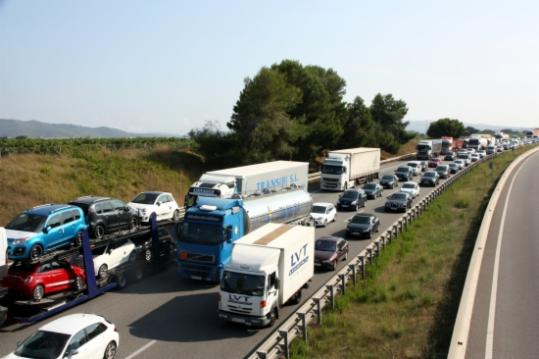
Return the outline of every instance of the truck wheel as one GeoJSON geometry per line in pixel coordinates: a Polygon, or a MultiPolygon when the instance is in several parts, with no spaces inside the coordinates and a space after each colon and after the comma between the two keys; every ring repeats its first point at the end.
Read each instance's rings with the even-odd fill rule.
{"type": "Polygon", "coordinates": [[[44,289],[43,285],[37,285],[33,290],[32,294],[32,298],[36,301],[38,301],[42,299],[44,295],[44,289]]]}
{"type": "Polygon", "coordinates": [[[270,327],[273,326],[279,317],[279,312],[277,307],[274,307],[272,311],[268,314],[270,321],[268,326],[270,327]]]}
{"type": "Polygon", "coordinates": [[[126,287],[127,283],[127,279],[125,274],[123,273],[119,273],[116,277],[116,282],[119,289],[122,289],[126,287]]]}

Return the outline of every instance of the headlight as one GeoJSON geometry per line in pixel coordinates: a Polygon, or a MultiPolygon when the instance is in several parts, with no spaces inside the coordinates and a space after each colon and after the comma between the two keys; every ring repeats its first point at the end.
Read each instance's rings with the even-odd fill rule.
{"type": "Polygon", "coordinates": [[[24,237],[26,238],[18,238],[13,240],[12,244],[15,245],[24,244],[25,242],[29,237],[24,237]]]}
{"type": "Polygon", "coordinates": [[[357,200],[353,201],[352,200],[351,205],[356,205],[357,204],[357,200]]]}

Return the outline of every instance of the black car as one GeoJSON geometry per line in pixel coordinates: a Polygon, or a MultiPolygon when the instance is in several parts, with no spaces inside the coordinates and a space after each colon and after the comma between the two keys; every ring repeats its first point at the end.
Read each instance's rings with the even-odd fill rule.
{"type": "Polygon", "coordinates": [[[383,187],[380,185],[374,182],[369,182],[362,187],[363,190],[366,194],[368,199],[374,199],[377,197],[381,197],[382,195],[383,187]]]}
{"type": "Polygon", "coordinates": [[[394,175],[383,175],[381,179],[380,180],[380,185],[387,189],[392,189],[398,186],[398,178],[394,175]]]}
{"type": "Polygon", "coordinates": [[[455,158],[455,154],[452,152],[448,152],[450,153],[445,154],[444,160],[449,161],[453,161],[455,158]]]}
{"type": "Polygon", "coordinates": [[[348,189],[340,196],[338,202],[336,206],[338,210],[356,210],[356,211],[360,208],[365,206],[365,204],[367,197],[366,193],[362,190],[354,189],[348,189]]]}
{"type": "Polygon", "coordinates": [[[395,174],[401,182],[402,181],[409,181],[412,179],[413,175],[413,169],[409,166],[400,166],[396,169],[395,174]]]}
{"type": "Polygon", "coordinates": [[[136,214],[125,202],[114,198],[93,196],[83,196],[68,203],[81,208],[85,215],[90,231],[92,238],[101,239],[108,233],[112,233],[124,229],[131,229],[136,227],[138,223],[138,218],[136,214]]]}
{"type": "Polygon", "coordinates": [[[420,183],[421,186],[435,186],[438,184],[439,180],[439,174],[435,171],[426,171],[421,178],[420,183]]]}
{"type": "Polygon", "coordinates": [[[334,271],[337,266],[337,262],[341,260],[346,260],[348,255],[349,249],[348,242],[344,238],[332,236],[323,236],[315,241],[315,267],[324,267],[334,271]]]}
{"type": "Polygon", "coordinates": [[[453,174],[457,173],[460,169],[459,165],[453,162],[451,163],[449,163],[449,169],[451,174],[453,174]]]}
{"type": "Polygon", "coordinates": [[[380,223],[379,219],[375,215],[366,213],[361,213],[353,216],[348,223],[346,229],[346,236],[348,237],[353,236],[371,238],[374,232],[378,232],[380,223]]]}
{"type": "Polygon", "coordinates": [[[385,211],[399,211],[406,212],[407,209],[411,208],[412,202],[412,196],[405,192],[395,192],[387,198],[385,205],[385,211]]]}

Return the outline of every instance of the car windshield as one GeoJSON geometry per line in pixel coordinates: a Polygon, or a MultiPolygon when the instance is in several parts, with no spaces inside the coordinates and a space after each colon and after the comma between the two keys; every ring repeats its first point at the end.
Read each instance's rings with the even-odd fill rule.
{"type": "Polygon", "coordinates": [[[47,218],[46,216],[28,213],[20,213],[5,227],[6,229],[23,231],[34,232],[38,232],[42,231],[45,222],[47,218]]]}
{"type": "Polygon", "coordinates": [[[397,170],[397,172],[408,172],[409,170],[409,168],[407,167],[399,167],[397,170]]]}
{"type": "Polygon", "coordinates": [[[336,241],[332,240],[317,239],[315,243],[315,250],[321,251],[325,251],[334,252],[336,249],[336,241]]]}
{"type": "Polygon", "coordinates": [[[364,189],[368,190],[372,190],[376,189],[376,184],[374,183],[368,183],[363,186],[364,189]]]}
{"type": "Polygon", "coordinates": [[[439,166],[435,169],[438,171],[441,171],[442,172],[447,170],[447,167],[445,166],[439,166]]]}
{"type": "Polygon", "coordinates": [[[345,191],[342,197],[346,199],[354,199],[358,197],[358,192],[354,191],[345,191]]]}
{"type": "Polygon", "coordinates": [[[370,217],[366,216],[354,216],[351,221],[351,223],[362,224],[369,224],[370,222],[370,217]]]}
{"type": "Polygon", "coordinates": [[[181,227],[180,237],[180,241],[185,242],[205,244],[220,244],[225,240],[224,231],[221,225],[220,219],[216,217],[209,217],[218,219],[219,221],[215,223],[207,223],[195,222],[188,218],[185,221],[181,227]]]}
{"type": "Polygon", "coordinates": [[[326,212],[326,208],[325,206],[315,205],[317,206],[313,206],[311,210],[311,213],[317,213],[324,214],[326,212]]]}
{"type": "Polygon", "coordinates": [[[413,168],[417,167],[417,163],[412,162],[407,164],[407,165],[411,167],[415,167],[413,168]]]}
{"type": "Polygon", "coordinates": [[[403,193],[396,193],[390,196],[392,197],[389,198],[396,200],[405,200],[407,197],[407,195],[403,193]]]}
{"type": "Polygon", "coordinates": [[[394,180],[394,177],[391,175],[386,175],[382,177],[382,180],[389,181],[394,180]]]}
{"type": "Polygon", "coordinates": [[[407,183],[403,184],[402,188],[410,189],[414,189],[415,187],[416,186],[412,183],[407,183]]]}
{"type": "Polygon", "coordinates": [[[221,289],[226,292],[242,294],[252,296],[262,296],[264,291],[265,277],[260,275],[254,275],[239,273],[228,271],[224,271],[221,283],[221,289]]]}
{"type": "Polygon", "coordinates": [[[150,205],[155,203],[155,201],[159,195],[159,193],[151,193],[143,192],[136,196],[132,201],[134,203],[150,205]]]}
{"type": "Polygon", "coordinates": [[[434,177],[437,175],[433,172],[427,172],[423,175],[426,177],[434,177]]]}
{"type": "Polygon", "coordinates": [[[70,337],[68,334],[57,333],[39,330],[23,341],[17,348],[14,353],[17,356],[26,358],[47,359],[56,358],[60,356],[70,337]]]}
{"type": "Polygon", "coordinates": [[[321,171],[322,173],[327,174],[334,174],[339,175],[343,173],[344,172],[344,168],[342,166],[324,165],[323,164],[321,171]]]}

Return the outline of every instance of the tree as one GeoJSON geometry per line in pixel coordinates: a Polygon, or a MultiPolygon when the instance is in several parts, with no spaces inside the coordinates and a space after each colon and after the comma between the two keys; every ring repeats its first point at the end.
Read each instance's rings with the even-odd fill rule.
{"type": "Polygon", "coordinates": [[[463,123],[457,119],[443,118],[433,122],[431,122],[427,131],[427,135],[432,138],[439,138],[443,136],[449,136],[455,138],[461,137],[465,130],[463,123]]]}
{"type": "Polygon", "coordinates": [[[401,144],[405,143],[411,139],[414,136],[406,131],[407,122],[402,121],[407,113],[408,109],[405,102],[401,100],[395,100],[391,94],[383,95],[379,93],[373,99],[370,107],[370,111],[373,119],[379,126],[381,130],[378,140],[380,147],[389,152],[394,153],[397,151],[401,144]]]}
{"type": "Polygon", "coordinates": [[[287,83],[285,76],[274,69],[262,68],[254,78],[245,80],[245,85],[235,106],[231,121],[227,123],[228,128],[232,130],[237,141],[240,155],[239,162],[244,163],[263,162],[279,158],[291,159],[298,150],[292,144],[301,137],[303,127],[300,121],[295,121],[289,114],[301,100],[301,92],[295,87],[287,83]]]}
{"type": "Polygon", "coordinates": [[[481,132],[480,131],[480,130],[471,126],[466,126],[462,134],[464,136],[470,136],[472,134],[481,132]]]}
{"type": "Polygon", "coordinates": [[[379,127],[373,120],[369,108],[365,105],[364,100],[360,97],[356,97],[352,103],[347,105],[345,120],[343,126],[345,130],[339,142],[342,147],[356,147],[360,146],[373,147],[378,147],[379,127]]]}

